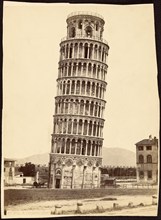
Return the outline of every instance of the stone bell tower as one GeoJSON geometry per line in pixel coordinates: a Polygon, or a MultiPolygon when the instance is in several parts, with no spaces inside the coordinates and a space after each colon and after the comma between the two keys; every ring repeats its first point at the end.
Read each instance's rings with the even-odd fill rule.
{"type": "Polygon", "coordinates": [[[106,90],[106,81],[107,69],[108,67],[106,63],[109,47],[107,43],[103,38],[104,22],[102,16],[89,12],[77,12],[70,14],[67,18],[67,36],[61,40],[60,47],[60,57],[58,70],[57,87],[57,95],[55,98],[55,113],[53,121],[53,125],[52,144],[50,156],[49,170],[49,187],[54,188],[96,188],[100,187],[100,167],[102,163],[102,152],[104,119],[103,117],[105,106],[104,94],[106,90]]]}

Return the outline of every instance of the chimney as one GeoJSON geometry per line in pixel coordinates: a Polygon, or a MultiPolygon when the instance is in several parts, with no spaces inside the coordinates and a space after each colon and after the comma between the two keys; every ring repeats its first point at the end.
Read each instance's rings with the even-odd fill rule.
{"type": "Polygon", "coordinates": [[[152,140],[152,135],[149,135],[149,140],[152,140]]]}

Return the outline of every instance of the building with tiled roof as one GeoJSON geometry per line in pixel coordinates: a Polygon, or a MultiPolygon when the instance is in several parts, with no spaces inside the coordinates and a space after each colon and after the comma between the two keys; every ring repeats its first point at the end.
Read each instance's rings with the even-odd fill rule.
{"type": "Polygon", "coordinates": [[[144,139],[136,143],[136,156],[137,174],[137,181],[141,183],[149,183],[156,184],[158,181],[158,140],[155,136],[153,139],[151,135],[150,134],[149,139],[144,139]]]}

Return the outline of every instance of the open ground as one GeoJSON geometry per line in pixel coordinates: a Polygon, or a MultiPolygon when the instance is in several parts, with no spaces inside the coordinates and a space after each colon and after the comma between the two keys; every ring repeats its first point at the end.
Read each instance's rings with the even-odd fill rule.
{"type": "Polygon", "coordinates": [[[9,189],[5,190],[4,195],[4,206],[7,211],[7,216],[17,216],[21,217],[25,215],[25,212],[29,216],[47,216],[56,215],[55,210],[56,206],[60,207],[61,213],[63,215],[73,215],[78,214],[76,211],[78,207],[78,203],[82,204],[81,210],[81,215],[138,215],[157,216],[157,205],[152,205],[152,195],[157,194],[157,189],[134,189],[112,188],[105,189],[84,189],[76,190],[36,189],[9,189]],[[118,204],[116,208],[113,207],[114,203],[118,204]],[[128,206],[131,202],[132,206],[128,206]]]}

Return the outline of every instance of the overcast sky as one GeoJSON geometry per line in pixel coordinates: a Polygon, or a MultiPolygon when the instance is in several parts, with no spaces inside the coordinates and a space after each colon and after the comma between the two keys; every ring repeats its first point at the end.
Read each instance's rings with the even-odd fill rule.
{"type": "Polygon", "coordinates": [[[110,47],[108,60],[107,87],[105,98],[106,102],[104,134],[104,147],[123,148],[135,151],[135,143],[143,139],[148,138],[149,134],[159,137],[159,104],[157,82],[157,74],[154,32],[153,5],[132,5],[128,6],[106,5],[83,5],[55,4],[19,3],[5,2],[4,6],[3,33],[3,116],[3,152],[5,157],[19,158],[41,153],[50,152],[51,146],[51,135],[53,128],[54,98],[56,95],[56,81],[58,73],[59,49],[60,40],[66,35],[66,19],[69,14],[74,11],[87,11],[99,13],[104,17],[105,23],[103,38],[107,40],[110,47]]]}

